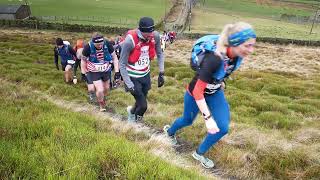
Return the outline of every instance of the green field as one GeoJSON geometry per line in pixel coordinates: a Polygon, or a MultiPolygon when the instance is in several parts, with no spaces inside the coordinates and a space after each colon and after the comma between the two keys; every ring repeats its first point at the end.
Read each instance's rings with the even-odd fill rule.
{"type": "MultiPolygon", "coordinates": [[[[282,14],[290,14],[300,16],[309,16],[315,12],[316,11],[316,7],[312,8],[312,7],[308,8],[296,7],[289,6],[289,5],[281,7],[274,3],[274,4],[271,3],[257,4],[256,1],[250,0],[208,0],[204,1],[200,1],[199,5],[208,10],[214,10],[215,12],[224,13],[234,14],[239,15],[237,14],[256,17],[266,17],[271,18],[279,16],[282,14]]],[[[289,2],[291,1],[287,1],[285,2],[289,2]]],[[[320,5],[320,3],[317,4],[320,5]]]]}
{"type": "Polygon", "coordinates": [[[257,32],[258,36],[265,37],[269,37],[286,38],[306,40],[320,40],[320,25],[316,23],[310,35],[311,23],[295,23],[283,21],[280,21],[281,14],[286,14],[300,16],[311,16],[316,11],[308,8],[308,10],[296,7],[282,7],[263,5],[258,5],[251,1],[233,1],[213,0],[211,1],[205,1],[205,6],[199,4],[193,11],[191,27],[191,32],[210,33],[220,33],[224,25],[228,23],[233,23],[239,21],[244,21],[253,25],[257,32]]]}
{"type": "Polygon", "coordinates": [[[289,2],[293,2],[302,3],[310,5],[316,6],[320,5],[320,1],[318,0],[286,0],[289,2]]]}
{"type": "Polygon", "coordinates": [[[191,32],[208,33],[220,33],[226,23],[232,23],[240,21],[244,21],[249,23],[253,25],[259,37],[270,37],[285,38],[305,40],[320,40],[320,25],[316,24],[313,29],[312,34],[310,34],[311,24],[300,25],[286,22],[276,21],[271,19],[267,19],[250,17],[238,16],[226,14],[221,14],[210,11],[204,12],[199,9],[193,10],[194,16],[193,20],[192,18],[191,32]]]}
{"type": "MultiPolygon", "coordinates": [[[[0,128],[1,152],[8,155],[1,159],[0,177],[32,177],[28,172],[45,177],[51,177],[52,173],[84,164],[89,163],[89,170],[73,168],[69,174],[60,176],[73,177],[80,172],[86,175],[88,171],[93,172],[88,176],[97,177],[96,170],[102,166],[113,167],[111,162],[115,156],[123,158],[118,163],[116,172],[123,171],[124,177],[138,177],[127,168],[126,163],[137,160],[128,149],[133,148],[133,152],[140,151],[125,140],[133,137],[127,135],[120,139],[109,134],[110,129],[97,133],[94,128],[96,120],[85,115],[83,119],[79,121],[80,115],[60,109],[47,102],[43,102],[35,95],[25,90],[25,86],[57,98],[79,103],[86,103],[86,89],[83,83],[74,86],[66,85],[62,79],[62,73],[54,68],[52,50],[56,32],[46,33],[19,33],[19,34],[1,33],[0,38],[0,78],[10,82],[9,86],[5,85],[1,87],[1,101],[6,103],[2,104],[1,109],[0,128]],[[90,144],[83,149],[81,142],[73,141],[82,135],[85,142],[90,144]],[[109,148],[112,153],[99,156],[109,148]],[[113,147],[105,144],[116,142],[120,142],[113,147]],[[117,148],[122,149],[118,153],[117,148]],[[85,156],[90,153],[90,157],[85,156]],[[96,162],[97,157],[100,161],[96,162]]],[[[246,179],[292,179],[296,178],[307,179],[318,179],[320,175],[320,155],[319,151],[320,143],[320,76],[300,77],[293,74],[274,71],[242,71],[235,74],[227,83],[226,95],[231,107],[232,120],[230,132],[225,138],[206,154],[215,161],[218,167],[224,170],[228,175],[246,179]]],[[[149,94],[148,101],[148,110],[145,116],[145,124],[158,130],[182,114],[184,86],[190,81],[194,73],[188,65],[170,62],[167,58],[166,63],[166,85],[160,89],[155,86],[158,72],[155,61],[152,65],[152,89],[149,94]]],[[[191,147],[186,148],[188,155],[201,142],[206,129],[200,116],[194,125],[178,133],[179,140],[188,141],[191,147]]],[[[107,98],[108,106],[113,108],[117,114],[126,116],[125,107],[132,104],[135,100],[121,89],[112,90],[107,98]]],[[[166,175],[161,175],[163,165],[156,164],[152,157],[146,154],[151,159],[146,166],[139,166],[140,160],[133,171],[143,172],[149,177],[152,167],[157,179],[168,179],[166,175]]],[[[59,34],[74,43],[79,34],[63,33],[59,34]]],[[[178,177],[184,171],[167,169],[178,177]]],[[[186,173],[187,178],[195,179],[190,174],[186,173]]]]}
{"type": "MultiPolygon", "coordinates": [[[[164,15],[165,8],[169,8],[171,6],[169,1],[159,0],[120,0],[116,1],[108,0],[62,0],[32,0],[28,1],[31,7],[32,15],[37,17],[46,16],[47,20],[53,21],[55,16],[57,16],[58,20],[68,23],[107,25],[109,21],[111,25],[115,24],[117,25],[122,24],[131,26],[135,26],[140,17],[145,16],[149,16],[155,19],[156,22],[159,22],[164,15]]],[[[0,4],[21,4],[21,2],[17,0],[0,0],[0,4]]]]}

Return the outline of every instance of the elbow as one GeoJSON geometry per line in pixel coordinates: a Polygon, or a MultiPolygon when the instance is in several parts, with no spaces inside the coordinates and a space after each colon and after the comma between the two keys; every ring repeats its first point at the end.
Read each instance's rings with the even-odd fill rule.
{"type": "Polygon", "coordinates": [[[204,95],[202,94],[194,94],[193,96],[196,101],[198,101],[204,99],[204,95]]]}
{"type": "Polygon", "coordinates": [[[200,89],[198,88],[196,86],[192,92],[192,95],[196,101],[204,99],[203,91],[200,89]]]}
{"type": "Polygon", "coordinates": [[[204,82],[200,80],[198,80],[195,85],[194,90],[193,88],[192,94],[195,99],[196,100],[200,100],[204,98],[204,91],[207,84],[207,83],[204,82]]]}

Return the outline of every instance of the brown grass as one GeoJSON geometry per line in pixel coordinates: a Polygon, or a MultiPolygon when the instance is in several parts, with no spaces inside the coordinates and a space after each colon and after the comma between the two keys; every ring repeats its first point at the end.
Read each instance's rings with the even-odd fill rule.
{"type": "MultiPolygon", "coordinates": [[[[317,74],[319,72],[320,62],[320,49],[317,47],[313,47],[290,45],[276,45],[265,43],[257,43],[256,48],[254,53],[245,59],[239,71],[254,70],[262,70],[260,71],[269,70],[278,71],[296,74],[300,76],[309,76],[317,74]]],[[[190,53],[192,48],[193,40],[179,40],[172,44],[165,50],[165,54],[168,59],[178,62],[189,64],[190,60],[190,53]]]]}

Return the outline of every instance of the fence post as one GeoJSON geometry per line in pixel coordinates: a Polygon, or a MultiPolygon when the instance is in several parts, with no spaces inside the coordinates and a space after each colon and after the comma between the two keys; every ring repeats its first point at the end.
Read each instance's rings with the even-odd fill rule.
{"type": "Polygon", "coordinates": [[[310,33],[311,35],[315,21],[316,20],[319,9],[318,9],[315,14],[311,28],[309,35],[310,33]]]}

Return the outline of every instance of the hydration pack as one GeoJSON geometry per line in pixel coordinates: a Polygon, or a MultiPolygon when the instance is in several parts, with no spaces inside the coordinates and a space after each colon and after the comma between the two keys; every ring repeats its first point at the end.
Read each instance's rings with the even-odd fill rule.
{"type": "Polygon", "coordinates": [[[219,37],[219,35],[208,35],[202,37],[195,42],[192,49],[190,64],[191,68],[195,71],[199,70],[201,63],[206,52],[214,52],[216,49],[216,43],[219,37]]]}

